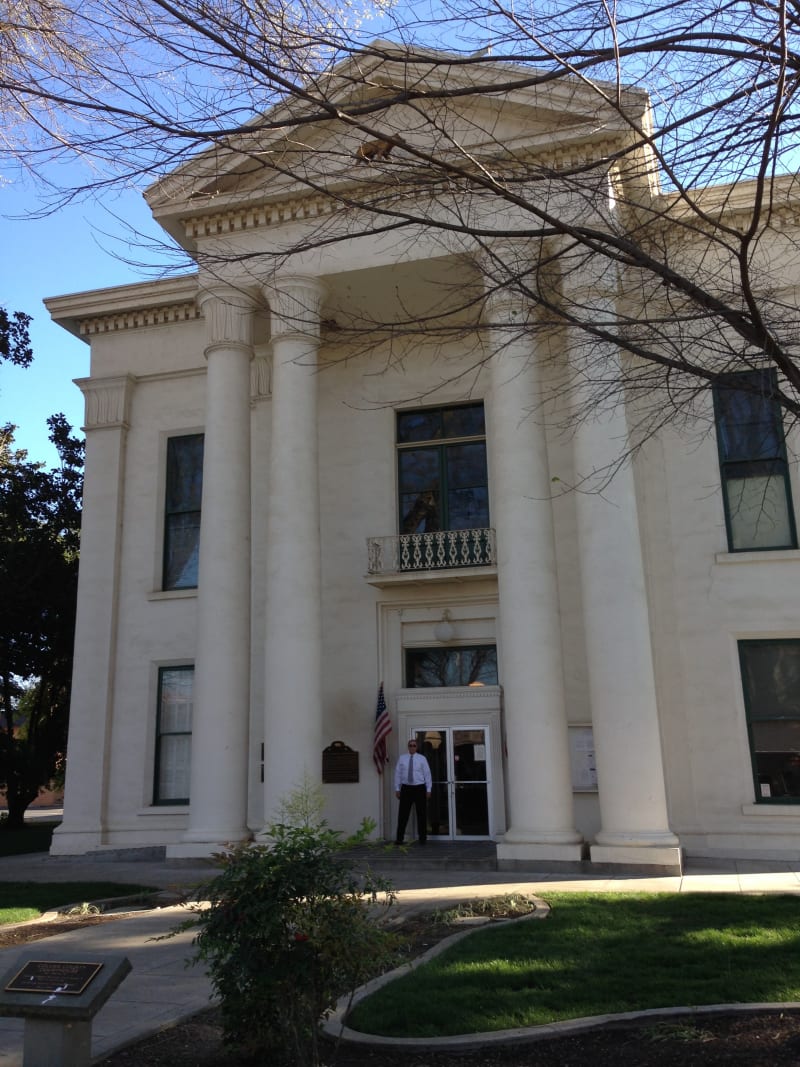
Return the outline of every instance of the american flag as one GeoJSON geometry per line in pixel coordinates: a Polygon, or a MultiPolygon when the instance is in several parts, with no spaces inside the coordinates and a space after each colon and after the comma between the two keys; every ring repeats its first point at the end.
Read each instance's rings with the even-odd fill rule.
{"type": "Polygon", "coordinates": [[[382,774],[386,765],[389,761],[387,752],[386,739],[392,730],[391,723],[385,702],[383,681],[379,686],[375,718],[373,748],[373,760],[378,774],[382,774]]]}

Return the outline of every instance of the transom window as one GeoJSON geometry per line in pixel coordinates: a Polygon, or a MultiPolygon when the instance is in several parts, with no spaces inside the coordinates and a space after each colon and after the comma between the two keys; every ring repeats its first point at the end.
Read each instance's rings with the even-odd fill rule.
{"type": "Polygon", "coordinates": [[[715,415],[729,549],[735,551],[797,547],[797,543],[780,406],[775,399],[777,381],[774,372],[766,369],[728,375],[714,386],[715,415]]]}
{"type": "Polygon", "coordinates": [[[164,590],[196,588],[198,580],[199,545],[202,487],[204,434],[195,434],[169,438],[167,445],[163,575],[162,586],[164,590]]]}
{"type": "Polygon", "coordinates": [[[188,804],[190,792],[191,741],[192,725],[194,670],[192,666],[159,668],[154,797],[154,805],[188,804]]]}
{"type": "Polygon", "coordinates": [[[397,413],[397,428],[399,505],[400,534],[425,533],[444,530],[480,529],[489,527],[488,486],[486,455],[484,410],[481,403],[397,413]]]}
{"type": "Polygon", "coordinates": [[[477,686],[498,685],[496,645],[482,645],[481,646],[414,648],[405,649],[406,688],[424,687],[477,686]]]}

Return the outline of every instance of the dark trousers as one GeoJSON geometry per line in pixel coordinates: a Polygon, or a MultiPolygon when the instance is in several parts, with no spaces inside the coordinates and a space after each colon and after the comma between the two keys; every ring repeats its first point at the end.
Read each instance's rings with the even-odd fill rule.
{"type": "Polygon", "coordinates": [[[403,840],[412,805],[416,811],[418,833],[420,842],[425,842],[427,838],[426,793],[426,785],[401,785],[396,840],[399,845],[403,840]]]}

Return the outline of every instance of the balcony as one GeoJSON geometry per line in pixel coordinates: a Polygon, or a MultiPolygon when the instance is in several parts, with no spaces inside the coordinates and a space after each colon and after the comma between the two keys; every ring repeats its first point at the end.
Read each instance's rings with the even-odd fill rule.
{"type": "MultiPolygon", "coordinates": [[[[495,574],[496,556],[495,530],[488,528],[450,530],[367,538],[368,576],[376,584],[384,584],[380,579],[388,579],[391,584],[398,580],[413,578],[442,579],[444,572],[458,571],[462,577],[491,577],[495,574]],[[488,573],[480,568],[493,568],[488,573]]],[[[455,577],[448,573],[447,578],[455,577]]]]}

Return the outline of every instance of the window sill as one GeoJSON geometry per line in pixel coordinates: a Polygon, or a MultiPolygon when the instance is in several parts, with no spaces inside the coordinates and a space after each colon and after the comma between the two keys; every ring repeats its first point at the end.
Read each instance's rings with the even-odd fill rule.
{"type": "Polygon", "coordinates": [[[197,597],[198,591],[196,587],[191,588],[171,590],[155,590],[148,593],[146,595],[148,601],[176,600],[183,599],[193,599],[197,597]]]}
{"type": "Polygon", "coordinates": [[[765,817],[792,818],[800,818],[800,797],[797,803],[785,803],[776,802],[755,804],[755,803],[742,805],[742,814],[765,817]]]}
{"type": "Polygon", "coordinates": [[[177,815],[188,815],[190,810],[189,805],[183,804],[157,804],[146,808],[140,809],[136,814],[141,817],[164,816],[179,814],[177,815]]]}
{"type": "Polygon", "coordinates": [[[715,563],[723,565],[734,564],[761,563],[796,562],[800,561],[800,549],[766,549],[737,552],[721,552],[715,554],[715,563]]]}

